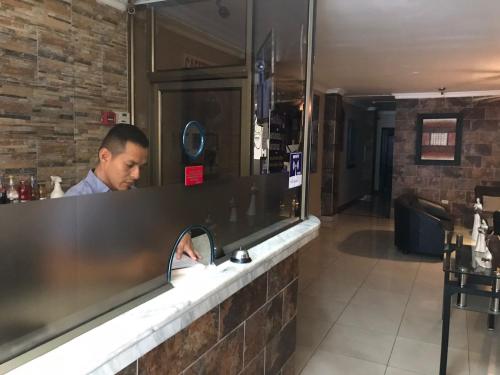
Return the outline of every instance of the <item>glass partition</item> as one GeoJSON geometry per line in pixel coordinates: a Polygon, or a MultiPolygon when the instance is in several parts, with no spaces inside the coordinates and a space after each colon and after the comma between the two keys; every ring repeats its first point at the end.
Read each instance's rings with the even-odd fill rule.
{"type": "Polygon", "coordinates": [[[155,13],[155,55],[154,64],[156,70],[194,69],[198,68],[245,65],[246,26],[247,0],[218,0],[216,1],[187,1],[165,2],[157,7],[155,13]]]}
{"type": "Polygon", "coordinates": [[[214,239],[218,264],[240,247],[250,247],[299,222],[302,191],[300,160],[305,161],[304,148],[306,60],[309,0],[187,0],[183,1],[165,1],[138,6],[130,19],[131,86],[130,86],[132,122],[145,131],[150,141],[148,164],[141,173],[140,188],[125,191],[1,206],[0,250],[3,254],[0,276],[0,362],[4,362],[125,303],[166,285],[166,267],[178,234],[186,227],[197,224],[209,229],[214,239]]]}

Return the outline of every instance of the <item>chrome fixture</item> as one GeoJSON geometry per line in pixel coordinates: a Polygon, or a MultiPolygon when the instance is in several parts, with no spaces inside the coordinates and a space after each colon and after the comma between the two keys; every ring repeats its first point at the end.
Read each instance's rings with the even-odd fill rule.
{"type": "Polygon", "coordinates": [[[231,262],[236,263],[242,264],[251,262],[252,260],[247,250],[240,247],[239,249],[234,251],[232,254],[231,259],[230,257],[231,262]]]}
{"type": "Polygon", "coordinates": [[[195,224],[190,226],[189,226],[182,231],[178,237],[171,251],[167,269],[166,274],[166,278],[168,283],[172,282],[171,281],[172,273],[172,266],[174,258],[176,255],[176,250],[182,238],[188,233],[195,230],[199,230],[205,233],[209,239],[210,247],[210,265],[214,264],[215,258],[216,249],[213,234],[209,229],[201,225],[195,224]]]}

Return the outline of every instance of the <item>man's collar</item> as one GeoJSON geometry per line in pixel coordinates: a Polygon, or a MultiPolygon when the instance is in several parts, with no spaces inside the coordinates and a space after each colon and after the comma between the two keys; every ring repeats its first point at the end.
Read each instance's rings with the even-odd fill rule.
{"type": "Polygon", "coordinates": [[[95,169],[90,169],[86,178],[87,182],[91,185],[93,191],[98,192],[107,192],[111,190],[104,182],[95,175],[94,170],[95,169]]]}

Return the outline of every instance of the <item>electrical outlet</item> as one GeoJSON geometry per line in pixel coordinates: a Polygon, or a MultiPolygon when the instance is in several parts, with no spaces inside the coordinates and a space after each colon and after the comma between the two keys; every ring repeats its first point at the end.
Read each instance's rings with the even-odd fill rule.
{"type": "Polygon", "coordinates": [[[441,200],[441,203],[444,205],[448,205],[449,203],[449,201],[447,200],[441,200]]]}

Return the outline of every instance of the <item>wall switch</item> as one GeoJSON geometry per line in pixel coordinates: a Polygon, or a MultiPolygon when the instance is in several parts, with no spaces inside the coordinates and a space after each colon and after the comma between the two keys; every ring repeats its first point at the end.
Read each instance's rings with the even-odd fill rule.
{"type": "Polygon", "coordinates": [[[116,119],[117,119],[116,123],[121,124],[130,124],[130,113],[126,112],[116,112],[116,119]]]}

